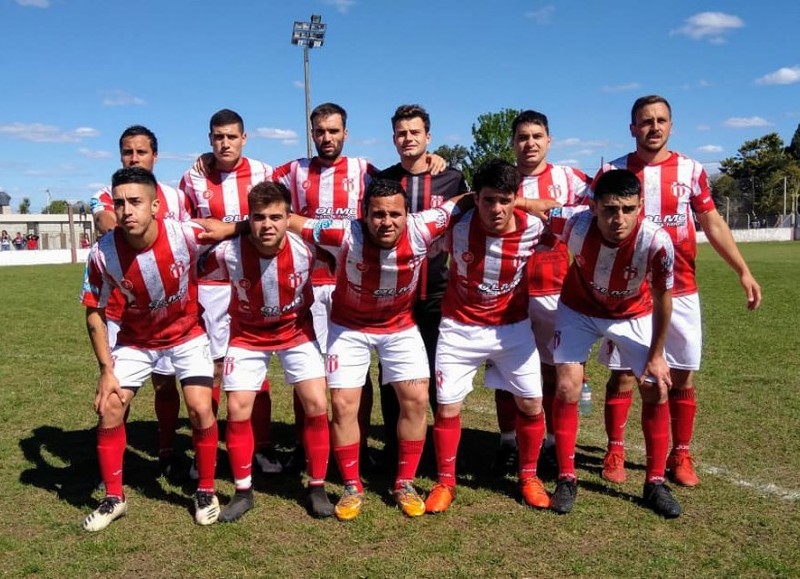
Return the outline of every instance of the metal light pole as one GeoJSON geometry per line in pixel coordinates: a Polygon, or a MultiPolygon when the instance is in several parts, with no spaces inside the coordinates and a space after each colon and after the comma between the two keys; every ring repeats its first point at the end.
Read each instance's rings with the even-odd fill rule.
{"type": "Polygon", "coordinates": [[[309,49],[322,47],[327,25],[322,23],[321,16],[311,14],[310,22],[298,21],[294,22],[291,40],[291,44],[303,47],[306,120],[306,124],[307,154],[308,158],[312,158],[311,129],[310,113],[311,115],[310,96],[309,67],[309,58],[308,53],[309,49]]]}

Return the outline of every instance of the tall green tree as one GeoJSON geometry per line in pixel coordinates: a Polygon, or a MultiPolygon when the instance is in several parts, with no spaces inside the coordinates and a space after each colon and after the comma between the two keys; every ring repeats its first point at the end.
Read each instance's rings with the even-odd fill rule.
{"type": "Polygon", "coordinates": [[[43,209],[43,213],[48,214],[66,214],[68,211],[68,205],[67,201],[63,200],[53,200],[47,207],[43,209]]]}
{"type": "Polygon", "coordinates": [[[800,124],[798,124],[790,143],[785,152],[791,159],[795,161],[800,162],[800,124]]]}
{"type": "Polygon", "coordinates": [[[465,161],[469,153],[468,148],[457,144],[451,147],[447,145],[441,145],[434,150],[433,153],[439,155],[447,161],[449,165],[455,168],[463,169],[465,161]]]}
{"type": "Polygon", "coordinates": [[[522,111],[519,109],[506,108],[494,113],[487,113],[479,116],[476,124],[472,125],[473,144],[470,148],[464,171],[469,180],[477,167],[490,158],[502,158],[512,163],[516,161],[514,152],[511,143],[511,126],[513,119],[522,111]]]}
{"type": "Polygon", "coordinates": [[[28,197],[24,197],[20,203],[18,207],[18,214],[30,214],[30,200],[28,197]]]}

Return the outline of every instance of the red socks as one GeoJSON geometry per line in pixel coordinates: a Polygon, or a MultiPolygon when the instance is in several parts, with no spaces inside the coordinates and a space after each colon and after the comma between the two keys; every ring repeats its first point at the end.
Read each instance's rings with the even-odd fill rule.
{"type": "Polygon", "coordinates": [[[269,380],[265,379],[260,390],[256,395],[251,416],[252,432],[253,432],[255,449],[259,452],[268,448],[270,442],[271,426],[271,414],[272,406],[269,380]]]}
{"type": "Polygon", "coordinates": [[[360,479],[359,468],[359,458],[360,444],[358,442],[344,446],[334,446],[334,454],[344,485],[355,485],[359,492],[363,492],[363,486],[360,479]]]}
{"type": "Polygon", "coordinates": [[[198,474],[198,491],[214,492],[215,486],[214,482],[218,441],[218,427],[215,421],[212,426],[204,429],[193,429],[192,437],[198,474]]]}
{"type": "Polygon", "coordinates": [[[516,429],[515,423],[517,415],[517,407],[512,393],[506,391],[497,389],[495,392],[495,401],[498,426],[501,433],[512,432],[516,429]]]}
{"type": "Polygon", "coordinates": [[[608,440],[608,451],[624,452],[625,429],[633,399],[633,391],[631,391],[611,393],[607,395],[605,402],[604,413],[605,427],[608,440]]]}
{"type": "Polygon", "coordinates": [[[576,478],[574,460],[578,426],[578,402],[568,403],[556,397],[553,407],[554,430],[556,451],[559,467],[559,478],[576,478]]]}
{"type": "MultiPolygon", "coordinates": [[[[328,419],[327,413],[314,416],[306,416],[303,431],[303,446],[306,452],[306,465],[309,478],[308,486],[319,486],[323,484],[326,478],[330,448],[330,439],[328,419]]],[[[354,477],[358,477],[358,469],[354,477]]]]}
{"type": "Polygon", "coordinates": [[[658,483],[664,481],[665,468],[669,443],[669,426],[670,416],[668,403],[656,404],[642,402],[642,427],[645,439],[646,455],[646,482],[650,483],[654,482],[658,483]]]}
{"type": "Polygon", "coordinates": [[[519,457],[519,478],[521,479],[536,476],[536,470],[542,442],[545,432],[544,412],[534,415],[527,415],[518,411],[516,419],[516,429],[519,457]]]}
{"type": "Polygon", "coordinates": [[[123,458],[127,441],[125,423],[116,427],[110,428],[97,428],[97,451],[100,473],[106,489],[106,496],[124,497],[122,482],[123,458]]]}
{"type": "Polygon", "coordinates": [[[695,417],[697,409],[695,394],[695,389],[692,387],[687,389],[677,390],[670,390],[669,395],[669,406],[671,418],[672,446],[673,452],[679,453],[683,452],[688,453],[693,434],[693,429],[695,417]]]}
{"type": "Polygon", "coordinates": [[[461,418],[459,414],[458,416],[447,418],[436,417],[433,428],[434,444],[436,452],[437,467],[438,473],[438,482],[449,486],[454,487],[456,483],[455,475],[456,469],[456,459],[461,433],[461,418]]]}
{"type": "Polygon", "coordinates": [[[395,482],[395,489],[399,488],[400,483],[404,481],[413,481],[416,475],[417,470],[423,450],[425,439],[420,440],[399,440],[399,455],[397,471],[397,476],[395,482]]]}
{"type": "MultiPolygon", "coordinates": [[[[225,442],[232,474],[234,481],[250,481],[252,476],[252,464],[254,448],[254,442],[253,433],[250,420],[234,421],[228,420],[226,428],[226,438],[225,442]]],[[[252,485],[244,483],[236,484],[238,490],[244,490],[252,485]],[[240,484],[243,488],[239,488],[240,484]]]]}
{"type": "Polygon", "coordinates": [[[175,436],[179,418],[180,408],[180,395],[176,387],[164,387],[155,391],[154,404],[154,410],[157,418],[158,426],[159,450],[159,456],[169,456],[173,452],[175,436]]]}

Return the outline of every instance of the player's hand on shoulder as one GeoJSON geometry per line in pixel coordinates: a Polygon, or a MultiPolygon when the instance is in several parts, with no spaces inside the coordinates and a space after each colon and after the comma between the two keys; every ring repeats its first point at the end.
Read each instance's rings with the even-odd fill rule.
{"type": "Polygon", "coordinates": [[[197,159],[192,167],[193,170],[203,176],[207,177],[214,170],[215,160],[213,153],[202,153],[197,159]]]}

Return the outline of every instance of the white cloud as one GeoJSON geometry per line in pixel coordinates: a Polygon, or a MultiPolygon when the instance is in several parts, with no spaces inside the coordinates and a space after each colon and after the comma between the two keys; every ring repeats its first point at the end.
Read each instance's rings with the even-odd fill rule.
{"type": "Polygon", "coordinates": [[[0,136],[4,135],[14,139],[36,142],[78,142],[85,138],[98,136],[100,132],[95,129],[87,127],[83,127],[70,131],[64,131],[58,127],[39,123],[10,123],[12,124],[0,125],[0,136]]]}
{"type": "Polygon", "coordinates": [[[78,151],[79,154],[90,159],[103,159],[112,157],[112,153],[107,151],[92,150],[87,148],[79,148],[78,151]]]}
{"type": "Polygon", "coordinates": [[[706,124],[702,124],[700,125],[699,125],[695,128],[699,131],[706,131],[711,130],[711,126],[706,124]]]}
{"type": "Polygon", "coordinates": [[[641,85],[636,82],[631,82],[626,84],[616,85],[606,85],[601,88],[602,92],[609,93],[622,92],[635,90],[639,89],[641,85]]]}
{"type": "Polygon", "coordinates": [[[783,67],[756,80],[755,83],[763,85],[785,85],[800,82],[800,66],[796,66],[792,67],[783,67]]]}
{"type": "Polygon", "coordinates": [[[756,116],[747,118],[737,117],[730,118],[724,121],[723,125],[730,128],[740,128],[763,127],[772,126],[772,123],[760,117],[756,116]]]}
{"type": "Polygon", "coordinates": [[[723,151],[723,148],[719,146],[715,145],[705,145],[697,148],[698,151],[709,153],[718,153],[723,151]]]}
{"type": "Polygon", "coordinates": [[[720,12],[704,12],[693,15],[684,21],[684,25],[680,28],[670,32],[671,35],[684,35],[695,40],[707,40],[714,44],[721,44],[725,42],[725,35],[736,29],[744,27],[744,21],[737,16],[727,14],[720,12]]]}
{"type": "Polygon", "coordinates": [[[50,4],[50,0],[16,0],[16,3],[21,6],[26,7],[45,8],[49,8],[50,4]]]}
{"type": "Polygon", "coordinates": [[[298,135],[294,130],[271,128],[264,127],[262,128],[257,128],[252,134],[258,137],[269,139],[280,140],[284,141],[288,140],[297,141],[298,135]]]}
{"type": "Polygon", "coordinates": [[[552,141],[552,148],[579,147],[590,150],[606,147],[609,143],[607,141],[597,140],[585,140],[572,137],[573,138],[557,139],[552,141]]]}
{"type": "Polygon", "coordinates": [[[296,80],[292,83],[295,88],[303,89],[305,86],[304,81],[296,80]]]}
{"type": "Polygon", "coordinates": [[[163,152],[159,152],[158,156],[159,160],[177,161],[191,163],[192,165],[203,152],[187,153],[179,153],[163,152]]]}
{"type": "Polygon", "coordinates": [[[340,13],[347,13],[350,8],[356,4],[355,0],[323,0],[324,4],[332,6],[340,13]]]}
{"type": "Polygon", "coordinates": [[[525,13],[525,17],[529,19],[533,20],[539,24],[548,24],[551,20],[552,15],[556,8],[552,5],[546,5],[535,10],[529,11],[525,13]]]}
{"type": "Polygon", "coordinates": [[[561,159],[563,160],[558,160],[554,163],[558,165],[563,165],[575,168],[580,168],[580,162],[576,159],[561,159]]]}
{"type": "Polygon", "coordinates": [[[117,106],[140,105],[146,104],[144,100],[121,90],[105,91],[104,93],[102,102],[103,106],[117,106]]]}

